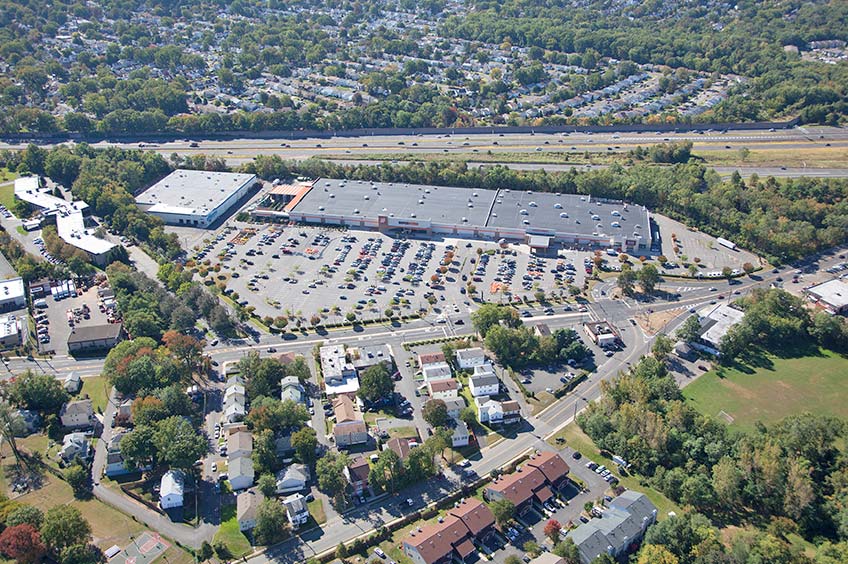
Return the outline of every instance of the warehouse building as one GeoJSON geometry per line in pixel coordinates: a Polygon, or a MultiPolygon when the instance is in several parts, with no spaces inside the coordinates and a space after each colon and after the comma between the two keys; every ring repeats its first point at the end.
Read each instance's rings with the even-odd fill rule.
{"type": "Polygon", "coordinates": [[[249,174],[179,169],[168,175],[136,197],[136,203],[141,210],[161,218],[167,224],[208,228],[229,212],[237,202],[259,183],[255,175],[249,174]]]}
{"type": "Polygon", "coordinates": [[[118,245],[96,236],[92,230],[86,229],[84,216],[89,212],[88,203],[81,201],[68,201],[53,195],[48,188],[40,188],[40,181],[38,177],[31,176],[17,179],[14,186],[14,194],[16,198],[24,202],[31,208],[40,210],[44,220],[36,223],[43,224],[47,221],[55,221],[58,236],[67,244],[85,251],[93,263],[103,267],[116,258],[118,245]]]}
{"type": "Polygon", "coordinates": [[[263,208],[254,210],[254,216],[267,219],[291,220],[312,224],[341,225],[400,234],[416,234],[490,240],[503,240],[525,243],[538,250],[545,250],[558,245],[581,248],[599,247],[634,253],[649,250],[653,244],[649,213],[646,208],[587,196],[520,191],[506,189],[490,190],[331,179],[320,179],[309,185],[303,185],[296,194],[287,194],[288,202],[282,210],[263,208]]]}
{"type": "Polygon", "coordinates": [[[70,334],[67,341],[68,350],[71,354],[99,350],[107,350],[112,348],[121,340],[123,332],[123,328],[121,324],[106,323],[108,324],[79,327],[75,327],[70,334]]]}
{"type": "Polygon", "coordinates": [[[805,291],[809,299],[829,313],[834,314],[839,314],[848,313],[848,280],[842,279],[833,279],[808,288],[805,291]]]}
{"type": "Polygon", "coordinates": [[[4,280],[0,280],[0,312],[10,312],[25,308],[27,304],[24,285],[23,281],[21,277],[16,277],[4,280]]]}

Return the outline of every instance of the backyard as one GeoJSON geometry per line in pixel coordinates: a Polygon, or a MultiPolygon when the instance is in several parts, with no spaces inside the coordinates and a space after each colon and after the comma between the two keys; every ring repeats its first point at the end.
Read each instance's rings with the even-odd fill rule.
{"type": "Polygon", "coordinates": [[[249,541],[240,530],[236,514],[236,506],[231,504],[222,506],[221,524],[213,539],[213,544],[222,543],[226,546],[234,559],[238,559],[250,553],[252,549],[249,541]]]}
{"type": "Polygon", "coordinates": [[[848,371],[848,359],[828,350],[820,350],[818,354],[794,358],[781,358],[770,355],[761,356],[755,364],[742,364],[729,368],[719,368],[706,373],[683,389],[683,394],[691,404],[702,413],[717,417],[742,430],[752,430],[757,421],[770,425],[789,415],[811,412],[848,418],[848,405],[845,401],[845,376],[848,371]]]}

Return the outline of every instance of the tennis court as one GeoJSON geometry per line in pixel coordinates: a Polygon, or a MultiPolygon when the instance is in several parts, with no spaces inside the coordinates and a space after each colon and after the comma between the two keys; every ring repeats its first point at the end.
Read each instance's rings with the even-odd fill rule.
{"type": "Polygon", "coordinates": [[[154,533],[145,532],[134,540],[121,551],[111,558],[110,562],[118,564],[150,564],[166,551],[170,545],[161,539],[159,535],[154,533]]]}

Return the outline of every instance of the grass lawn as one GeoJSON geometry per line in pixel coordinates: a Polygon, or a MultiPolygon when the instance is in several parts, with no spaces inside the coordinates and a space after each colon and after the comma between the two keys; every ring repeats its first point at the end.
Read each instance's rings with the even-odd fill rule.
{"type": "Polygon", "coordinates": [[[0,203],[8,209],[13,209],[14,203],[14,183],[11,183],[0,186],[0,203]]]}
{"type": "MultiPolygon", "coordinates": [[[[647,485],[639,475],[633,474],[626,476],[620,475],[611,459],[601,455],[599,449],[593,442],[579,427],[576,423],[571,423],[552,437],[548,442],[557,448],[561,448],[565,444],[582,453],[584,457],[606,466],[619,478],[621,485],[629,489],[643,493],[654,503],[658,510],[658,519],[662,520],[666,518],[669,512],[673,511],[680,514],[680,507],[661,493],[647,485]],[[565,438],[565,443],[555,442],[557,437],[565,438]]],[[[580,462],[585,464],[585,460],[580,462]]]]}
{"type": "Polygon", "coordinates": [[[415,438],[418,436],[417,431],[415,427],[407,426],[402,426],[398,427],[392,427],[387,430],[388,434],[390,438],[415,438]]]}
{"type": "Polygon", "coordinates": [[[226,505],[222,507],[221,524],[213,539],[213,543],[222,542],[227,546],[234,559],[238,559],[252,552],[252,548],[249,541],[240,530],[236,515],[236,509],[235,505],[226,505]]]}
{"type": "Polygon", "coordinates": [[[106,378],[102,376],[98,376],[82,379],[83,384],[79,396],[83,397],[87,394],[92,401],[92,406],[95,412],[101,413],[105,411],[109,395],[109,390],[106,378]]]}
{"type": "Polygon", "coordinates": [[[845,391],[846,377],[848,373],[848,359],[826,350],[821,350],[817,356],[807,356],[795,358],[780,358],[769,355],[762,357],[756,362],[757,366],[740,365],[729,368],[721,367],[706,373],[683,389],[683,393],[694,408],[707,415],[716,416],[738,428],[745,430],[752,429],[757,420],[769,425],[791,414],[798,414],[808,411],[848,418],[848,404],[845,391]]]}
{"type": "Polygon", "coordinates": [[[307,503],[307,504],[310,515],[316,523],[316,524],[320,525],[326,522],[326,516],[322,499],[317,497],[311,501],[307,503]]]}

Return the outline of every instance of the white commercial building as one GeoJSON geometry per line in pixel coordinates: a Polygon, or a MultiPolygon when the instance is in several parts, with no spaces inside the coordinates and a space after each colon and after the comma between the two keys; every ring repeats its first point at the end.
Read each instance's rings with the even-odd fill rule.
{"type": "Polygon", "coordinates": [[[15,311],[26,307],[26,298],[24,284],[22,278],[18,277],[0,281],[0,311],[5,312],[15,311]]]}
{"type": "Polygon", "coordinates": [[[258,183],[257,176],[250,174],[179,169],[173,172],[136,197],[136,203],[141,210],[161,218],[166,224],[191,226],[204,228],[212,226],[216,221],[223,216],[258,183]]]}
{"type": "Polygon", "coordinates": [[[13,314],[0,316],[0,348],[6,349],[15,347],[21,344],[22,340],[21,319],[13,314]]]}
{"type": "Polygon", "coordinates": [[[834,279],[811,287],[806,290],[808,297],[815,303],[825,309],[828,313],[837,314],[848,312],[848,280],[842,279],[834,279]]]}
{"type": "Polygon", "coordinates": [[[725,303],[721,303],[716,305],[711,305],[699,312],[699,316],[702,328],[699,340],[690,344],[694,347],[703,350],[712,354],[719,354],[719,349],[722,338],[724,337],[732,326],[741,322],[744,316],[744,312],[725,303]]]}
{"type": "Polygon", "coordinates": [[[85,251],[94,263],[102,266],[108,263],[117,245],[96,236],[85,228],[84,215],[89,205],[82,201],[76,201],[70,202],[52,195],[49,189],[41,188],[38,177],[31,176],[15,179],[14,196],[33,207],[38,208],[45,217],[55,219],[58,236],[67,244],[85,251]]]}

